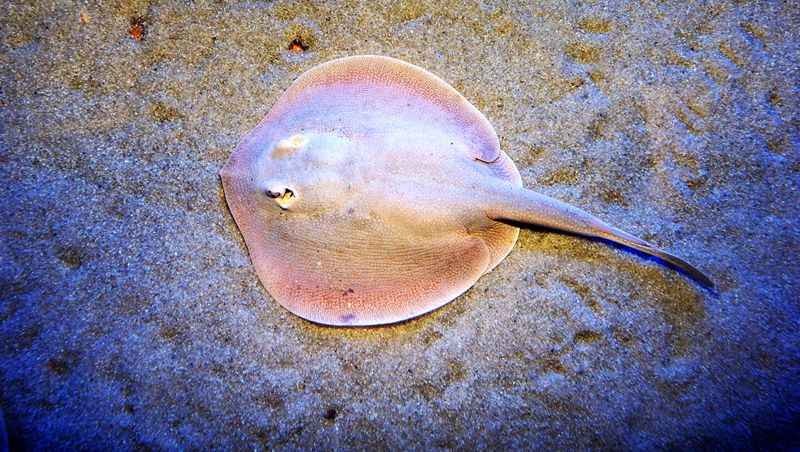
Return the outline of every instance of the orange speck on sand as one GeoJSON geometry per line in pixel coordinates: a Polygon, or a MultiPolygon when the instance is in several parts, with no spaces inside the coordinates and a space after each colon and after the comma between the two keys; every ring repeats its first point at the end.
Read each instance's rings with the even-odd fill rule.
{"type": "Polygon", "coordinates": [[[305,50],[300,44],[296,43],[292,43],[289,49],[290,51],[295,52],[302,52],[305,50]]]}
{"type": "Polygon", "coordinates": [[[137,18],[131,18],[131,27],[129,32],[132,37],[138,41],[142,41],[146,32],[146,23],[144,20],[137,18]]]}
{"type": "Polygon", "coordinates": [[[80,18],[82,22],[87,24],[90,22],[88,13],[85,9],[80,11],[80,18]]]}

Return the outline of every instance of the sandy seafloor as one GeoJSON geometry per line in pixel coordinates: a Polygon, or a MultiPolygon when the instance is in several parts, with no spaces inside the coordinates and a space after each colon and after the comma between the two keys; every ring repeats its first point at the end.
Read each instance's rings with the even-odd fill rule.
{"type": "Polygon", "coordinates": [[[11,450],[290,450],[294,448],[376,450],[542,449],[547,450],[785,450],[799,447],[800,355],[798,241],[800,8],[796,0],[765,2],[640,1],[456,2],[234,2],[218,1],[4,2],[0,6],[0,390],[11,450]],[[427,69],[453,85],[489,119],[529,188],[579,206],[696,264],[718,283],[716,294],[655,259],[607,243],[533,229],[524,230],[508,258],[459,299],[432,313],[400,324],[370,328],[325,328],[289,314],[270,297],[256,276],[242,238],[226,206],[218,173],[232,150],[300,73],[332,58],[361,54],[391,55],[427,69]],[[143,41],[131,37],[131,20],[145,22],[143,41]],[[289,52],[292,43],[306,47],[305,52],[289,52]]]}

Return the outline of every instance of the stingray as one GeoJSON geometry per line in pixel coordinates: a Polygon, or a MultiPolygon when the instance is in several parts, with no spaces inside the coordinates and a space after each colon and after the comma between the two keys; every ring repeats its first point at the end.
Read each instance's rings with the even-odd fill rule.
{"type": "Polygon", "coordinates": [[[402,321],[432,311],[458,297],[506,257],[518,238],[521,223],[612,241],[660,258],[711,288],[712,281],[692,265],[573,206],[523,188],[519,170],[500,147],[498,136],[485,116],[447,83],[424,69],[396,59],[377,56],[356,56],[329,61],[302,74],[272,107],[260,124],[243,138],[220,173],[228,206],[243,236],[257,274],[269,293],[288,311],[313,322],[332,325],[375,325],[402,321]]]}

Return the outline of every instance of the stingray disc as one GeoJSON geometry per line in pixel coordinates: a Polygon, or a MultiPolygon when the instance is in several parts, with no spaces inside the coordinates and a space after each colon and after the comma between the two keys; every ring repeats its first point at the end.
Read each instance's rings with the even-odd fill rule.
{"type": "Polygon", "coordinates": [[[522,186],[519,172],[500,147],[497,135],[486,118],[450,85],[423,69],[395,59],[376,56],[359,56],[335,60],[318,66],[301,75],[278,100],[258,126],[239,143],[221,173],[227,203],[243,235],[259,277],[271,295],[289,311],[311,321],[334,325],[370,325],[402,321],[438,308],[464,292],[505,257],[516,241],[518,228],[488,219],[473,197],[475,190],[496,181],[522,186]]]}

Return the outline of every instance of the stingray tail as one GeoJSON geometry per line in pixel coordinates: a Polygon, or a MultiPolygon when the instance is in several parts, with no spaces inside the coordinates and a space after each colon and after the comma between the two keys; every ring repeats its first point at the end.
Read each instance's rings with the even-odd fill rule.
{"type": "Polygon", "coordinates": [[[578,208],[557,200],[523,188],[514,186],[510,189],[511,193],[504,194],[501,198],[508,202],[494,205],[489,210],[489,215],[492,219],[500,221],[508,221],[531,224],[581,235],[606,239],[657,257],[670,264],[682,270],[696,280],[710,288],[714,287],[713,281],[694,266],[678,257],[664,251],[639,238],[611,226],[594,216],[578,208]]]}
{"type": "Polygon", "coordinates": [[[643,240],[608,225],[600,220],[593,218],[590,225],[598,232],[597,237],[601,237],[624,245],[657,257],[669,263],[682,270],[698,281],[710,288],[714,288],[714,282],[707,276],[698,269],[689,263],[678,257],[662,250],[643,240]]]}

